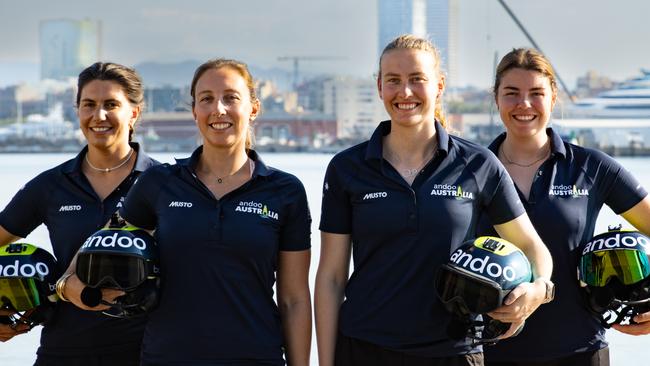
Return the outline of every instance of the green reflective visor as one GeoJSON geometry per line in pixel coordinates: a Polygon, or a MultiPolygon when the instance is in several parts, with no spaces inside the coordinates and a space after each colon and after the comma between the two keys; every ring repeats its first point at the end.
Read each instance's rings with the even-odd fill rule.
{"type": "Polygon", "coordinates": [[[590,286],[603,287],[609,282],[612,277],[617,278],[623,285],[630,285],[638,282],[644,279],[650,275],[650,264],[647,256],[644,252],[637,250],[630,250],[620,249],[618,250],[607,250],[591,252],[582,256],[580,260],[580,280],[590,286]]]}
{"type": "Polygon", "coordinates": [[[36,280],[32,278],[0,278],[0,305],[19,312],[32,309],[40,305],[40,299],[38,290],[36,280]]]}

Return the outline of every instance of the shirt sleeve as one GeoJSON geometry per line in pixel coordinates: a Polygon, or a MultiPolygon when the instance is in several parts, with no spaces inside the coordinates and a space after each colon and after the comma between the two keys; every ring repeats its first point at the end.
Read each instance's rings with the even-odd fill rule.
{"type": "Polygon", "coordinates": [[[646,197],[648,193],[641,185],[631,174],[631,173],[615,160],[606,154],[599,151],[592,151],[592,158],[597,160],[595,165],[597,168],[595,187],[603,199],[603,202],[609,206],[616,214],[620,214],[630,209],[646,197]]]}
{"type": "Polygon", "coordinates": [[[325,232],[341,234],[351,234],[351,216],[352,208],[350,202],[350,198],[345,188],[345,183],[340,173],[340,165],[335,157],[328,166],[324,180],[322,199],[320,224],[319,229],[325,232]]]}
{"type": "Polygon", "coordinates": [[[492,224],[497,225],[508,222],[516,218],[525,213],[525,209],[521,201],[511,178],[505,169],[497,159],[491,155],[486,162],[489,172],[486,176],[487,178],[483,190],[485,194],[484,209],[492,224]]]}
{"type": "Polygon", "coordinates": [[[141,174],[128,192],[123,205],[120,209],[120,214],[126,221],[135,226],[148,230],[154,230],[157,224],[157,217],[155,209],[156,198],[164,181],[162,176],[157,172],[159,168],[153,167],[141,174]]]}
{"type": "Polygon", "coordinates": [[[311,233],[311,223],[312,221],[305,190],[301,182],[296,177],[295,189],[292,189],[287,196],[287,202],[290,202],[287,217],[281,229],[280,236],[280,250],[285,251],[296,251],[309,249],[311,245],[310,237],[311,233]]]}
{"type": "Polygon", "coordinates": [[[24,238],[28,236],[32,231],[45,221],[46,208],[48,203],[49,192],[54,183],[46,184],[46,173],[43,173],[30,181],[17,192],[9,203],[0,214],[0,225],[11,234],[24,238]]]}

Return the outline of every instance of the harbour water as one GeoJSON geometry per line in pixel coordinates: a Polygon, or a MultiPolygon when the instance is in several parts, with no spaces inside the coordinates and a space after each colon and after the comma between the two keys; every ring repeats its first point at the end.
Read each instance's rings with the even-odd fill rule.
{"type": "MultiPolygon", "coordinates": [[[[312,237],[312,263],[310,275],[312,290],[320,251],[320,240],[318,232],[318,224],[320,213],[321,188],[324,172],[331,155],[323,154],[268,154],[263,154],[263,158],[267,164],[290,172],[298,176],[305,185],[313,218],[312,237]]],[[[0,154],[0,208],[4,208],[16,191],[37,174],[74,156],[74,154],[0,154]]],[[[650,336],[640,337],[629,336],[613,331],[608,331],[608,338],[610,342],[612,366],[647,365],[650,359],[650,348],[646,346],[650,341],[650,336]]],[[[6,343],[0,343],[0,366],[21,366],[32,365],[35,358],[35,352],[39,342],[40,326],[28,333],[15,338],[6,343]]],[[[637,177],[645,188],[650,188],[650,158],[617,158],[621,163],[637,177]]],[[[625,222],[622,218],[618,218],[610,209],[606,208],[601,211],[596,231],[601,232],[606,230],[608,225],[625,222]]],[[[41,225],[25,241],[38,245],[51,250],[46,229],[41,225]]],[[[175,157],[180,158],[188,156],[187,152],[177,154],[153,154],[154,158],[164,162],[172,162],[175,157]]],[[[314,336],[312,352],[312,365],[317,365],[315,342],[314,336]]],[[[563,331],[558,328],[558,335],[563,331]]]]}

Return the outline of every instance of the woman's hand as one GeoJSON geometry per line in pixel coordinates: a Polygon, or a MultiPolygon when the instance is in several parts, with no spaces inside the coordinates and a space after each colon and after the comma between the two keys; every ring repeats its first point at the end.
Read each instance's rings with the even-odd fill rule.
{"type": "MultiPolygon", "coordinates": [[[[26,333],[31,329],[28,325],[21,323],[17,323],[16,325],[8,324],[0,324],[0,342],[5,342],[17,335],[26,333]]],[[[8,316],[13,314],[13,311],[5,310],[0,310],[0,316],[8,316]]]]}
{"type": "Polygon", "coordinates": [[[623,325],[617,324],[612,325],[612,328],[623,333],[636,336],[650,334],[650,312],[646,312],[638,315],[634,317],[634,321],[638,324],[623,325]]]}
{"type": "MultiPolygon", "coordinates": [[[[78,307],[84,310],[97,311],[102,311],[110,309],[110,306],[102,304],[92,307],[87,306],[81,299],[81,294],[86,286],[74,273],[66,281],[65,286],[63,290],[65,298],[78,307]]],[[[101,289],[101,300],[107,303],[115,303],[116,298],[125,294],[124,291],[112,289],[101,289]]]]}
{"type": "Polygon", "coordinates": [[[546,291],[546,284],[541,280],[531,283],[522,283],[512,290],[504,300],[504,305],[489,313],[489,316],[504,323],[511,323],[511,327],[506,333],[499,337],[501,339],[507,338],[513,335],[523,324],[526,319],[544,302],[546,291]]]}

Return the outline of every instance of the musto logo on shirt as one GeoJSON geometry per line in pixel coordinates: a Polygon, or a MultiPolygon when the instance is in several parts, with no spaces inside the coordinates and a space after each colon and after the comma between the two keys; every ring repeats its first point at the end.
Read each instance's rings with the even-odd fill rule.
{"type": "Polygon", "coordinates": [[[452,185],[446,184],[435,184],[431,193],[432,196],[440,196],[453,197],[458,200],[473,200],[474,196],[472,192],[468,192],[463,190],[461,186],[452,185]]]}
{"type": "Polygon", "coordinates": [[[235,209],[236,212],[240,212],[247,213],[256,214],[263,218],[267,219],[271,219],[278,220],[278,213],[270,210],[268,208],[265,204],[260,203],[252,201],[245,202],[241,200],[238,205],[235,209]]]}
{"type": "Polygon", "coordinates": [[[59,210],[59,212],[79,211],[83,210],[81,205],[62,205],[59,210]]]}
{"type": "Polygon", "coordinates": [[[588,189],[578,189],[575,184],[574,186],[568,185],[552,185],[549,191],[549,196],[561,196],[577,198],[583,196],[588,196],[589,194],[588,189]]]}
{"type": "Polygon", "coordinates": [[[368,193],[364,195],[363,200],[368,200],[380,198],[384,198],[388,197],[388,196],[387,192],[375,192],[371,193],[368,193]]]}

